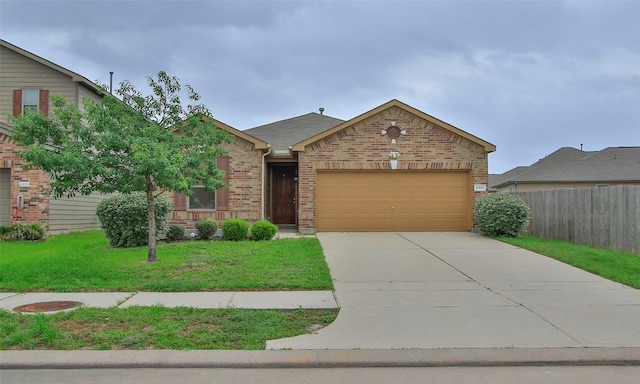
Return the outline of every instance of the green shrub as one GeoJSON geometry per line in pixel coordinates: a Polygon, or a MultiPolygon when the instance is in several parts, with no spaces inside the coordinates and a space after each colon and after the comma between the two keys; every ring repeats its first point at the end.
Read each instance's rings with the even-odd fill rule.
{"type": "Polygon", "coordinates": [[[0,227],[0,237],[4,240],[10,241],[29,240],[40,240],[44,238],[45,232],[44,228],[37,223],[33,223],[29,225],[18,224],[6,227],[0,227]]]}
{"type": "Polygon", "coordinates": [[[243,220],[239,219],[228,219],[223,222],[222,227],[222,232],[224,240],[239,241],[246,240],[248,235],[248,229],[249,227],[247,222],[243,220]]]}
{"type": "Polygon", "coordinates": [[[6,234],[10,233],[13,229],[13,226],[0,226],[0,238],[3,238],[6,234]]]}
{"type": "Polygon", "coordinates": [[[274,237],[278,229],[277,226],[267,221],[256,221],[251,227],[251,238],[256,241],[270,240],[274,237]]]}
{"type": "MultiPolygon", "coordinates": [[[[148,220],[146,195],[139,193],[124,195],[119,195],[107,198],[99,203],[97,209],[97,215],[108,239],[109,243],[112,247],[132,247],[148,245],[148,220]]],[[[172,203],[165,197],[161,195],[155,198],[155,212],[156,234],[156,239],[164,239],[168,230],[168,216],[172,209],[172,203]]]]}
{"type": "Polygon", "coordinates": [[[530,209],[526,202],[520,196],[504,193],[493,193],[484,195],[478,199],[474,212],[475,220],[478,227],[482,234],[493,237],[500,236],[515,237],[526,228],[530,214],[530,209]]]}
{"type": "Polygon", "coordinates": [[[210,219],[206,219],[208,220],[203,220],[196,222],[195,226],[199,238],[206,240],[212,239],[215,235],[217,230],[217,223],[210,219]]]}
{"type": "Polygon", "coordinates": [[[168,231],[166,235],[166,240],[170,242],[174,242],[179,241],[184,239],[185,229],[185,227],[180,225],[173,225],[169,226],[168,231]]]}

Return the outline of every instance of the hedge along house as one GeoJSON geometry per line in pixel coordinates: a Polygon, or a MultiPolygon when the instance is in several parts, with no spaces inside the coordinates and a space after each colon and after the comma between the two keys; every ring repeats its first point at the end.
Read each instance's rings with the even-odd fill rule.
{"type": "Polygon", "coordinates": [[[80,75],[0,39],[0,226],[7,226],[15,222],[25,224],[38,222],[50,233],[101,228],[94,209],[105,195],[96,194],[56,199],[46,194],[50,184],[50,176],[41,170],[27,170],[23,168],[24,163],[15,152],[20,148],[12,138],[12,128],[6,115],[20,116],[27,109],[35,109],[48,116],[50,109],[49,95],[59,95],[64,97],[68,103],[81,107],[82,100],[86,97],[97,101],[101,100],[98,86],[80,75]],[[18,207],[19,198],[24,203],[18,207]]]}
{"type": "Polygon", "coordinates": [[[174,193],[175,210],[171,222],[193,228],[196,220],[212,218],[219,222],[229,218],[240,218],[250,222],[266,219],[280,226],[296,228],[302,232],[329,231],[469,231],[473,228],[472,213],[475,200],[488,190],[488,153],[495,151],[494,145],[397,100],[392,100],[347,122],[320,114],[312,113],[243,131],[218,123],[219,127],[235,135],[235,141],[228,148],[229,154],[219,159],[219,166],[227,172],[226,181],[228,188],[212,193],[196,187],[191,197],[174,193]]]}

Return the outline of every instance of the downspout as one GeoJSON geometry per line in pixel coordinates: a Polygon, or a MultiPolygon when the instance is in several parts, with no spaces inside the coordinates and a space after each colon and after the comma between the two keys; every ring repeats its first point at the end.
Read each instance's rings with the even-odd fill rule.
{"type": "Polygon", "coordinates": [[[267,152],[263,153],[262,156],[262,177],[261,200],[262,205],[261,212],[261,219],[265,221],[265,213],[266,205],[265,200],[266,178],[266,159],[265,161],[266,156],[270,155],[272,151],[272,148],[270,144],[267,144],[267,148],[268,148],[267,152]]]}

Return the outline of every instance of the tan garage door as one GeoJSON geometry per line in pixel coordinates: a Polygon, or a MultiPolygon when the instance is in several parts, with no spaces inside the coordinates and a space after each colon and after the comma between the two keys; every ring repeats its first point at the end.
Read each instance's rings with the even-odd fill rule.
{"type": "Polygon", "coordinates": [[[317,177],[317,194],[316,213],[317,231],[471,231],[471,200],[470,173],[466,171],[410,171],[390,170],[388,171],[319,171],[317,177]]]}

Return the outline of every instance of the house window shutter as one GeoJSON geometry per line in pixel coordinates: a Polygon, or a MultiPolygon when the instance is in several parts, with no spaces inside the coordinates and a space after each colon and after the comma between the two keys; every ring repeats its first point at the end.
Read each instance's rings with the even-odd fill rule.
{"type": "Polygon", "coordinates": [[[220,156],[217,160],[217,164],[219,169],[224,171],[225,174],[222,180],[227,186],[226,188],[220,189],[216,191],[216,210],[223,211],[229,211],[229,177],[230,161],[229,156],[220,156]]]}
{"type": "Polygon", "coordinates": [[[49,108],[49,91],[47,90],[40,90],[39,93],[39,107],[41,112],[44,116],[48,116],[49,108]]]}
{"type": "Polygon", "coordinates": [[[173,200],[174,206],[174,211],[186,211],[186,208],[187,196],[184,194],[179,193],[175,192],[174,195],[174,202],[173,200]]]}
{"type": "Polygon", "coordinates": [[[22,90],[18,89],[13,91],[13,115],[17,117],[22,115],[22,90]]]}

